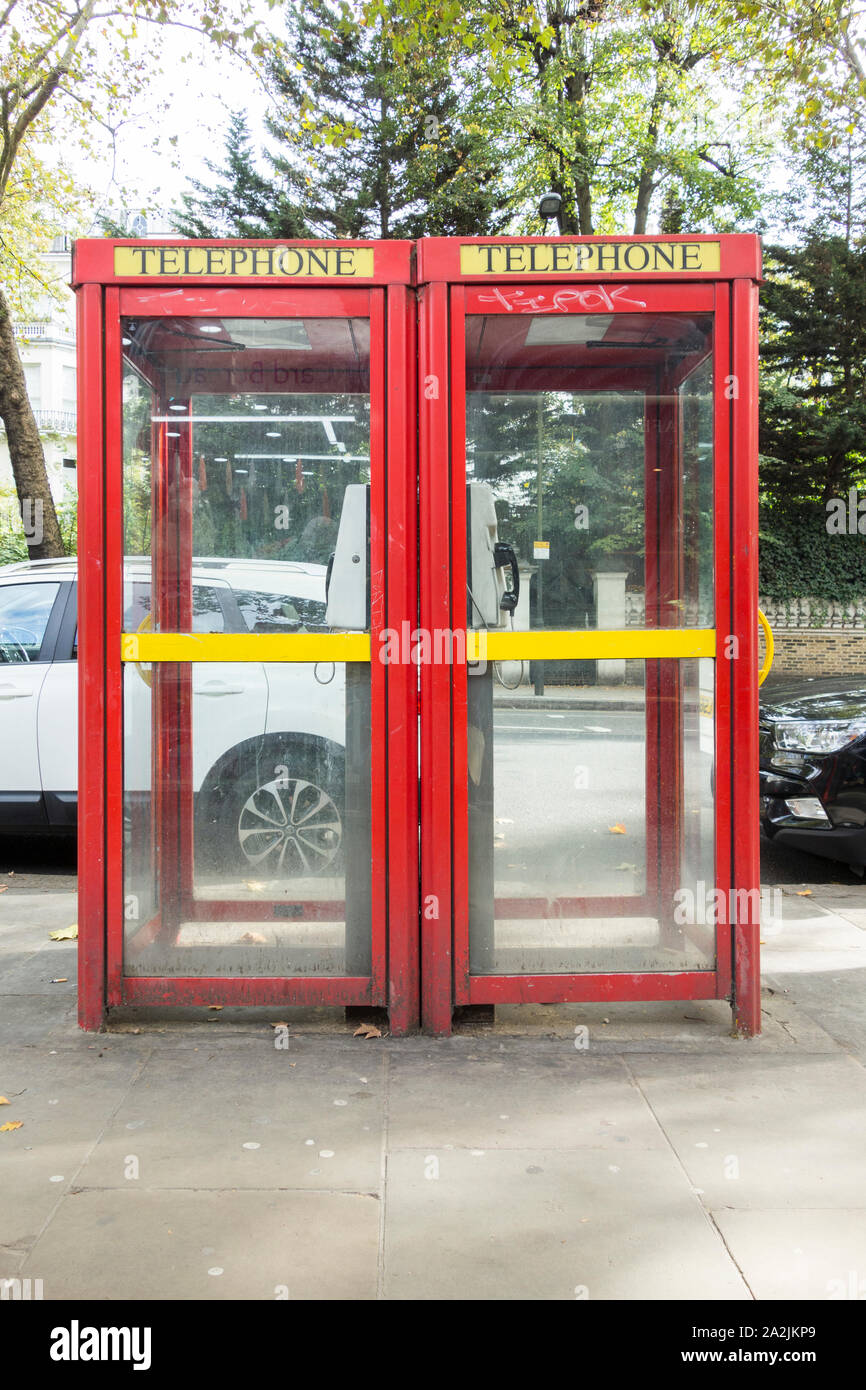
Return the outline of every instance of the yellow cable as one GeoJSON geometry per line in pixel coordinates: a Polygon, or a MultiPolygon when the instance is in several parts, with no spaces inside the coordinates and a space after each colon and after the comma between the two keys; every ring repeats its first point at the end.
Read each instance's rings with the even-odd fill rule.
{"type": "Polygon", "coordinates": [[[774,659],[774,641],[771,627],[765,615],[759,608],[758,617],[765,637],[765,653],[764,660],[759,673],[759,686],[763,684],[769,673],[774,659]]]}

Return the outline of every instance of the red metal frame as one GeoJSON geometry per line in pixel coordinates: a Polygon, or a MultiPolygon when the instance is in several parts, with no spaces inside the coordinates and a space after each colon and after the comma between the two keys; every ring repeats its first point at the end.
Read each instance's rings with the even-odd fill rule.
{"type": "MultiPolygon", "coordinates": [[[[101,1026],[105,1008],[130,1003],[385,1004],[393,998],[392,1032],[404,1033],[417,1025],[417,768],[415,668],[378,661],[381,630],[417,620],[414,577],[416,517],[414,458],[414,327],[410,314],[408,249],[401,243],[376,248],[377,284],[312,281],[289,284],[189,283],[179,297],[174,283],[80,284],[91,276],[112,279],[112,243],[94,242],[77,244],[76,278],[79,283],[81,555],[80,874],[81,913],[80,1024],[89,1030],[101,1026]],[[239,317],[365,317],[370,319],[371,475],[371,830],[372,969],[370,976],[271,978],[124,976],[123,827],[123,668],[119,655],[123,608],[122,433],[120,425],[122,371],[121,318],[228,314],[239,317]]],[[[192,877],[191,667],[153,665],[154,720],[153,788],[160,853],[161,912],[137,929],[133,952],[161,935],[171,940],[181,919],[221,920],[242,907],[244,921],[264,916],[266,906],[194,899],[192,877]]],[[[190,568],[192,541],[187,491],[191,485],[193,440],[188,426],[176,442],[157,424],[153,460],[154,538],[171,534],[172,544],[155,544],[153,583],[155,627],[164,631],[189,631],[191,620],[190,568]]],[[[327,904],[310,904],[309,919],[323,917],[327,904]]]]}
{"type": "MultiPolygon", "coordinates": [[[[758,295],[753,280],[735,279],[731,288],[731,379],[727,393],[731,440],[730,461],[732,508],[730,546],[732,591],[732,633],[736,640],[732,670],[732,727],[736,732],[736,748],[731,752],[733,885],[754,894],[760,890],[760,859],[758,835],[759,793],[755,769],[758,764],[758,563],[758,295]]],[[[735,1021],[742,1034],[753,1035],[760,1031],[760,922],[755,896],[749,896],[743,917],[735,912],[733,970],[735,1021]]]]}
{"type": "MultiPolygon", "coordinates": [[[[750,892],[745,920],[732,927],[726,914],[716,926],[716,969],[670,973],[555,975],[470,975],[468,938],[467,679],[465,667],[433,667],[422,672],[421,751],[421,902],[450,903],[450,920],[423,924],[422,1019],[429,1032],[448,1033],[453,1006],[470,1003],[730,998],[740,1030],[751,1035],[760,1029],[757,919],[753,894],[759,884],[757,844],[757,578],[756,305],[760,258],[757,238],[723,237],[720,272],[675,280],[645,279],[577,281],[577,277],[460,275],[456,241],[427,241],[419,246],[422,343],[419,377],[438,386],[422,409],[420,423],[421,627],[465,626],[465,505],[466,315],[543,312],[712,312],[714,316],[714,518],[715,624],[718,637],[715,700],[716,781],[715,886],[734,904],[739,890],[750,892]],[[725,635],[735,636],[741,657],[736,665],[725,660],[725,635]],[[729,279],[738,273],[734,291],[739,317],[731,321],[729,279]],[[448,994],[443,972],[450,951],[453,956],[452,992],[448,994]],[[739,379],[739,391],[731,400],[730,375],[739,379]]],[[[560,913],[604,915],[671,903],[682,842],[682,676],[678,659],[647,662],[647,703],[661,712],[647,736],[647,840],[660,842],[658,885],[648,880],[643,899],[561,899],[560,913]],[[657,799],[664,767],[664,799],[657,799]]],[[[677,596],[683,560],[681,540],[671,547],[666,520],[682,510],[680,479],[657,473],[647,450],[647,593],[677,596]]],[[[531,900],[497,900],[496,917],[547,915],[551,906],[531,900]]],[[[590,369],[595,389],[617,384],[616,370],[601,366],[590,369]]],[[[679,428],[679,405],[657,404],[674,435],[679,428]]],[[[646,626],[668,625],[671,619],[649,605],[646,626]]],[[[672,395],[680,383],[672,378],[656,389],[672,395]]],[[[523,238],[521,244],[550,240],[523,238]]]]}
{"type": "Polygon", "coordinates": [[[79,500],[78,549],[82,562],[78,573],[79,749],[88,751],[79,760],[78,828],[79,920],[79,1021],[82,1028],[92,1030],[102,1026],[106,983],[106,869],[105,830],[109,792],[107,784],[106,721],[107,653],[104,600],[107,559],[104,555],[104,521],[106,500],[103,487],[104,414],[103,364],[104,336],[103,295],[100,285],[85,285],[79,294],[77,308],[78,374],[78,478],[79,500]]]}

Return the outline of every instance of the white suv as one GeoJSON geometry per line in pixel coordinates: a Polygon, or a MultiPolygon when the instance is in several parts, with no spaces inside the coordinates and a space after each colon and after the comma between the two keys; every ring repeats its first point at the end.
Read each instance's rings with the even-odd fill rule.
{"type": "MultiPolygon", "coordinates": [[[[257,866],[271,878],[334,872],[343,840],[346,722],[345,669],[328,663],[205,663],[193,665],[193,765],[197,851],[228,872],[257,866]]],[[[72,832],[77,820],[77,657],[76,560],[62,559],[19,563],[0,570],[0,833],[72,832]]],[[[202,559],[193,561],[193,632],[325,631],[325,569],[322,565],[274,561],[202,559]]],[[[125,780],[127,803],[150,788],[150,680],[147,668],[125,667],[124,718],[127,730],[125,780]]],[[[149,621],[150,560],[126,560],[123,630],[133,632],[149,621]]]]}

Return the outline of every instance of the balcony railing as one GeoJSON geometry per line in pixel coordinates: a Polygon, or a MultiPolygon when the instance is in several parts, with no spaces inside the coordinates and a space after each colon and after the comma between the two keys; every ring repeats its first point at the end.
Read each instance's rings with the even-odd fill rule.
{"type": "Polygon", "coordinates": [[[63,410],[50,410],[36,409],[34,413],[40,432],[48,432],[69,435],[75,434],[77,425],[77,416],[75,411],[63,410]]]}
{"type": "MultiPolygon", "coordinates": [[[[66,436],[74,436],[77,428],[77,416],[75,411],[63,410],[44,410],[36,407],[33,412],[40,433],[51,433],[66,436]]],[[[2,421],[0,421],[0,429],[3,429],[2,421]]]]}
{"type": "Polygon", "coordinates": [[[58,340],[72,343],[75,339],[75,334],[73,329],[69,327],[50,322],[41,321],[39,322],[14,323],[14,333],[16,338],[32,341],[37,340],[58,340]]]}

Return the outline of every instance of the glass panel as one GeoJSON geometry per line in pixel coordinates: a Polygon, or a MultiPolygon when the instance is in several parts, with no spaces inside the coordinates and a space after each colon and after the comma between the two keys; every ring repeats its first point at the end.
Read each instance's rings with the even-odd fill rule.
{"type": "Polygon", "coordinates": [[[568,682],[559,690],[548,688],[544,701],[504,689],[500,662],[469,676],[469,852],[470,970],[475,974],[639,972],[714,968],[715,950],[711,911],[714,877],[713,738],[713,661],[641,662],[641,683],[624,691],[621,700],[588,700],[568,682]]]}
{"type": "Polygon", "coordinates": [[[24,584],[0,585],[0,663],[30,663],[39,661],[46,628],[60,587],[57,583],[40,582],[24,584]]]}
{"type": "MultiPolygon", "coordinates": [[[[257,319],[123,319],[124,531],[124,631],[295,633],[369,629],[369,492],[370,470],[369,323],[349,318],[257,319]]],[[[125,668],[126,973],[153,975],[369,975],[371,967],[370,846],[370,675],[368,665],[251,662],[132,665],[125,668]]]]}
{"type": "MultiPolygon", "coordinates": [[[[128,556],[147,556],[163,567],[165,595],[151,619],[155,631],[190,630],[188,579],[194,562],[200,572],[215,575],[237,561],[225,578],[242,591],[267,589],[268,567],[278,567],[269,587],[282,593],[287,565],[298,577],[298,597],[322,605],[326,568],[336,548],[347,486],[364,487],[370,482],[369,321],[335,318],[281,320],[123,319],[124,499],[125,551],[128,556]]],[[[256,630],[289,630],[297,615],[268,612],[256,620],[256,630]]],[[[247,629],[235,609],[235,627],[247,629]]]]}
{"type": "Polygon", "coordinates": [[[250,976],[369,975],[371,967],[369,665],[205,663],[125,669],[125,806],[127,827],[125,973],[129,975],[250,976]],[[150,797],[152,752],[159,749],[159,796],[150,797]]]}
{"type": "Polygon", "coordinates": [[[687,601],[684,618],[689,625],[708,627],[714,626],[713,589],[713,405],[712,396],[713,374],[711,358],[707,357],[686,379],[679,388],[681,457],[683,485],[683,515],[685,581],[683,586],[687,601]]]}
{"type": "MultiPolygon", "coordinates": [[[[595,315],[491,315],[467,317],[467,480],[492,500],[499,541],[513,546],[520,577],[520,597],[512,616],[472,601],[487,582],[491,564],[473,535],[470,506],[468,625],[567,629],[712,625],[712,325],[710,315],[595,315]]],[[[560,681],[564,672],[555,665],[542,674],[560,681]]],[[[591,671],[578,668],[580,679],[591,678],[591,671]]]]}

